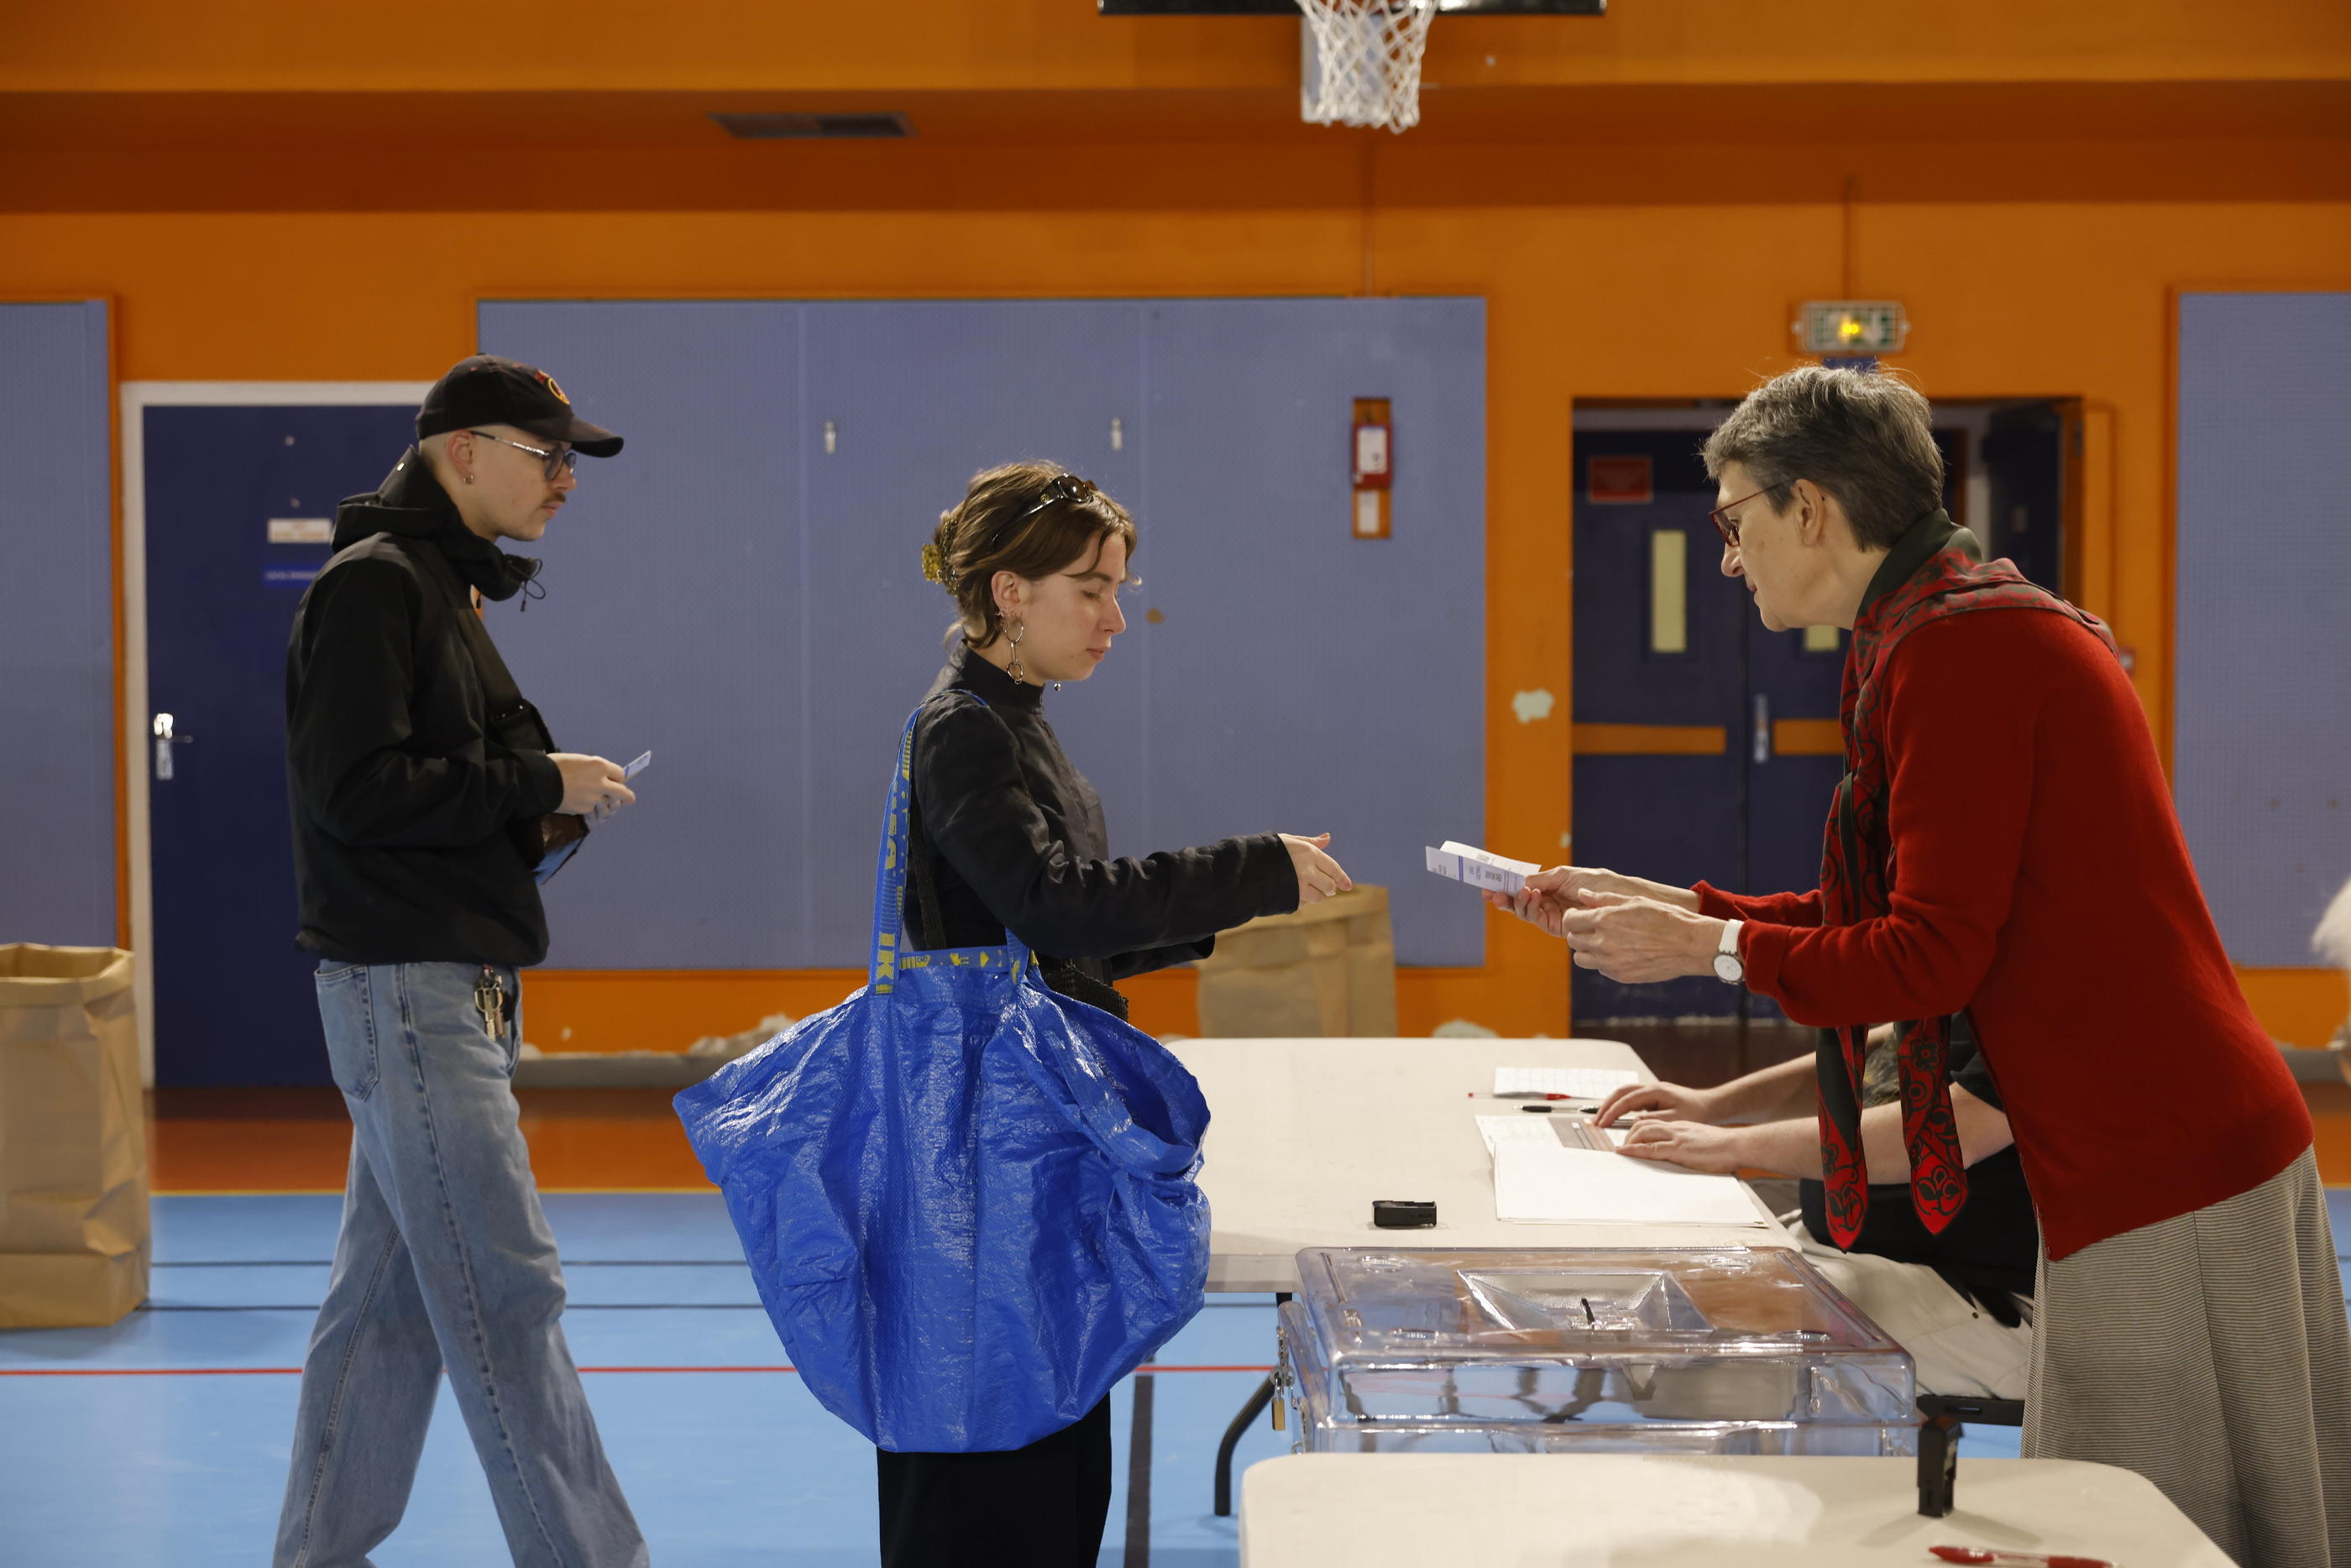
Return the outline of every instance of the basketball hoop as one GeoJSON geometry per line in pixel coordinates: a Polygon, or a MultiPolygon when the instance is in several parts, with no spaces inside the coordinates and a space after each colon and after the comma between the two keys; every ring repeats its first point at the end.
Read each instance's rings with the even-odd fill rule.
{"type": "Polygon", "coordinates": [[[1417,123],[1421,67],[1429,28],[1440,0],[1297,0],[1313,37],[1317,67],[1314,78],[1301,87],[1301,116],[1310,122],[1386,129],[1399,133],[1417,123]]]}

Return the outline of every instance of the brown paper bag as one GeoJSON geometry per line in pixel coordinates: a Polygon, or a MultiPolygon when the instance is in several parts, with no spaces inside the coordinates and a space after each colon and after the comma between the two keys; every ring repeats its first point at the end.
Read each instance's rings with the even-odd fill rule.
{"type": "Polygon", "coordinates": [[[1386,888],[1359,884],[1355,890],[1285,915],[1262,917],[1218,937],[1215,952],[1199,962],[1198,1010],[1202,1034],[1211,1037],[1394,1036],[1397,1030],[1394,947],[1386,888]]]}
{"type": "Polygon", "coordinates": [[[0,944],[0,1329],[113,1324],[147,1297],[150,1252],[149,1189],[131,955],[123,950],[0,944]]]}

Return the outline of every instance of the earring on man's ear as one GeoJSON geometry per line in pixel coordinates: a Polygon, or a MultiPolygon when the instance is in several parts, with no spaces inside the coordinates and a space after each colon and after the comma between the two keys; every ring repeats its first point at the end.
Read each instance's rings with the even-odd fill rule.
{"type": "Polygon", "coordinates": [[[1016,683],[1026,684],[1026,673],[1019,654],[1019,647],[1025,635],[1025,618],[1015,621],[1015,628],[1010,635],[1009,643],[1010,655],[1006,672],[1016,683]]]}

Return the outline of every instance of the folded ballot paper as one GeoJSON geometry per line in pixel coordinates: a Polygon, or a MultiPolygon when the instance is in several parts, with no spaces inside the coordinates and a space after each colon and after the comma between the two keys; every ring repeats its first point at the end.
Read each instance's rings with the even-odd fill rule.
{"type": "Polygon", "coordinates": [[[1514,894],[1521,888],[1527,877],[1541,869],[1538,865],[1503,857],[1468,845],[1448,841],[1440,847],[1426,847],[1426,867],[1429,872],[1485,889],[1514,894]]]}
{"type": "Polygon", "coordinates": [[[1674,1165],[1628,1158],[1615,1152],[1574,1147],[1513,1137],[1493,1143],[1496,1218],[1503,1221],[1571,1223],[1701,1224],[1722,1226],[1764,1226],[1767,1218],[1741,1183],[1734,1177],[1697,1173],[1674,1165]]]}

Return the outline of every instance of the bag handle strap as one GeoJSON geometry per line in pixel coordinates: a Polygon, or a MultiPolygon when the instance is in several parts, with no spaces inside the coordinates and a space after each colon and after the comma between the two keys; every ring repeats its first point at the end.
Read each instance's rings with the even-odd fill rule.
{"type": "MultiPolygon", "coordinates": [[[[894,992],[900,954],[916,950],[905,920],[904,898],[911,861],[914,815],[911,767],[915,729],[920,717],[919,708],[907,721],[890,782],[877,861],[868,977],[869,988],[877,995],[894,992]]],[[[1001,954],[1004,967],[1018,978],[1035,971],[1030,951],[1008,927],[1004,945],[992,949],[957,950],[980,955],[984,964],[991,954],[1001,954]]],[[[941,936],[934,890],[925,880],[917,892],[925,902],[925,923],[933,936],[941,936]]]]}
{"type": "Polygon", "coordinates": [[[942,946],[946,928],[939,906],[932,855],[924,832],[919,803],[910,793],[907,827],[909,849],[907,871],[919,909],[919,925],[908,922],[908,933],[917,948],[942,946]]]}
{"type": "MultiPolygon", "coordinates": [[[[1136,1125],[1099,1063],[1085,1061],[1066,1030],[1029,1031],[1019,1052],[1022,1068],[1068,1122],[1123,1168],[1153,1174],[1179,1174],[1190,1168],[1197,1152],[1187,1146],[1171,1145],[1136,1125]]],[[[914,950],[905,919],[904,898],[914,853],[915,815],[912,786],[912,760],[919,709],[906,721],[889,784],[876,870],[868,990],[878,995],[893,992],[901,953],[914,950]]],[[[1030,950],[1008,928],[1003,947],[974,950],[982,955],[1003,954],[1006,969],[1022,981],[1038,978],[1030,950]]],[[[925,900],[923,916],[931,936],[941,935],[933,890],[927,887],[927,853],[917,875],[917,895],[925,900]]],[[[1132,1027],[1112,1017],[1113,1027],[1132,1027]]]]}
{"type": "Polygon", "coordinates": [[[1188,1145],[1169,1143],[1138,1125],[1101,1064],[1088,1060],[1075,1042],[1076,1030],[1029,1031],[1018,1052],[1021,1066],[1036,1086],[1069,1123],[1118,1166],[1136,1173],[1179,1176],[1189,1170],[1199,1157],[1196,1148],[1188,1145]]]}

